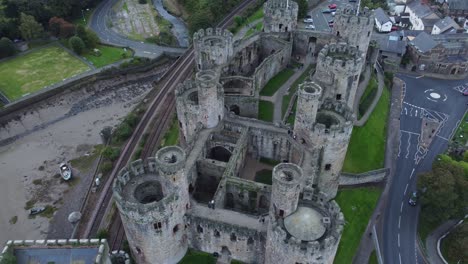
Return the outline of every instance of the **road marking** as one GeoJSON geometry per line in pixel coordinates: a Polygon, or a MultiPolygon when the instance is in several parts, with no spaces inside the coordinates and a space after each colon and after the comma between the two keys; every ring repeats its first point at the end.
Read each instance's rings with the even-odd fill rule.
{"type": "Polygon", "coordinates": [[[405,188],[404,195],[406,196],[407,191],[409,184],[410,183],[407,183],[405,188]]]}
{"type": "Polygon", "coordinates": [[[401,204],[400,213],[402,213],[404,203],[402,200],[401,204]]]}
{"type": "Polygon", "coordinates": [[[448,139],[443,137],[439,135],[435,135],[438,137],[446,141],[450,141],[448,139]]]}
{"type": "Polygon", "coordinates": [[[421,134],[414,132],[403,130],[399,130],[402,132],[410,134],[419,136],[421,134]]]}
{"type": "Polygon", "coordinates": [[[408,138],[407,153],[405,157],[407,159],[409,156],[411,144],[410,140],[411,138],[411,134],[408,138]]]}
{"type": "Polygon", "coordinates": [[[400,129],[399,134],[399,142],[398,155],[396,156],[400,157],[401,151],[401,140],[402,134],[400,129]]]}
{"type": "Polygon", "coordinates": [[[400,249],[400,233],[398,233],[398,246],[400,249]]]}
{"type": "Polygon", "coordinates": [[[414,79],[419,79],[424,77],[424,75],[422,75],[417,77],[414,79]]]}
{"type": "Polygon", "coordinates": [[[415,170],[415,168],[413,168],[411,174],[410,175],[410,179],[411,179],[415,170]]]}
{"type": "Polygon", "coordinates": [[[401,223],[401,215],[400,213],[399,218],[398,229],[400,229],[401,223]]]}
{"type": "Polygon", "coordinates": [[[399,263],[401,264],[402,262],[401,255],[399,251],[399,263]]]}

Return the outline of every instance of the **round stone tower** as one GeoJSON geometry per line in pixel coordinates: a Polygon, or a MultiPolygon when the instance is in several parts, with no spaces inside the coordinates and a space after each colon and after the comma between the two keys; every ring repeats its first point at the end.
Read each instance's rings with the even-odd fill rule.
{"type": "Polygon", "coordinates": [[[325,100],[317,114],[316,122],[314,124],[307,143],[311,144],[320,151],[318,174],[316,178],[316,182],[318,189],[327,195],[329,199],[335,198],[339,184],[339,178],[346,155],[355,117],[351,109],[344,104],[337,101],[325,100]]]}
{"type": "Polygon", "coordinates": [[[198,96],[198,89],[193,81],[186,81],[178,85],[175,91],[176,99],[176,110],[180,128],[183,136],[186,142],[192,141],[197,132],[197,128],[203,126],[199,121],[200,106],[198,96]]]}
{"type": "Polygon", "coordinates": [[[359,82],[359,78],[364,61],[361,53],[357,48],[350,46],[345,43],[332,43],[323,48],[318,55],[316,70],[312,79],[323,87],[324,98],[328,98],[346,103],[351,108],[353,108],[356,93],[359,82]]]}
{"type": "Polygon", "coordinates": [[[158,151],[155,158],[149,158],[145,167],[142,160],[135,161],[127,168],[121,169],[113,186],[113,193],[131,249],[137,263],[177,263],[186,253],[188,246],[184,217],[188,203],[187,182],[184,170],[185,160],[185,153],[180,147],[167,147],[158,151]]]}
{"type": "Polygon", "coordinates": [[[344,8],[338,9],[334,20],[334,25],[332,29],[332,33],[340,38],[351,46],[357,47],[362,54],[366,55],[371,37],[372,32],[374,23],[374,16],[373,12],[366,7],[359,13],[351,6],[349,5],[344,8]]]}
{"type": "Polygon", "coordinates": [[[294,126],[294,132],[297,138],[301,140],[308,137],[313,125],[315,122],[318,109],[320,103],[319,101],[322,93],[322,89],[317,83],[313,82],[305,82],[299,85],[297,107],[294,126]]]}
{"type": "Polygon", "coordinates": [[[209,28],[205,29],[201,29],[193,35],[193,40],[195,55],[195,60],[198,70],[203,70],[212,69],[222,65],[226,64],[233,55],[233,37],[232,33],[227,30],[224,30],[220,28],[212,29],[214,28],[209,28]]]}
{"type": "Polygon", "coordinates": [[[296,211],[282,219],[272,219],[268,228],[266,246],[265,263],[301,263],[332,264],[337,250],[343,229],[344,217],[335,201],[326,202],[320,195],[314,195],[312,200],[301,200],[296,211]]]}
{"type": "Polygon", "coordinates": [[[207,128],[212,128],[218,125],[219,122],[223,119],[224,115],[224,94],[222,86],[219,82],[219,72],[211,70],[206,70],[196,73],[196,81],[198,89],[198,98],[201,109],[200,116],[201,120],[199,121],[207,128]]]}
{"type": "Polygon", "coordinates": [[[297,27],[298,8],[298,4],[294,1],[290,0],[268,0],[264,5],[264,31],[268,33],[271,32],[289,32],[294,31],[297,27]]]}
{"type": "Polygon", "coordinates": [[[270,209],[270,215],[273,219],[282,218],[290,214],[296,210],[299,197],[302,175],[302,169],[297,165],[290,163],[280,163],[273,168],[272,177],[272,187],[270,209]]]}

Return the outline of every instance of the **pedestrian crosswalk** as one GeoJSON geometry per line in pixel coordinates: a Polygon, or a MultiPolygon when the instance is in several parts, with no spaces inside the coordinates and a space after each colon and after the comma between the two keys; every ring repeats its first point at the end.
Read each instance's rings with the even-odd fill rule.
{"type": "Polygon", "coordinates": [[[421,118],[426,118],[430,120],[443,123],[448,120],[448,115],[444,113],[433,110],[428,109],[411,104],[412,103],[403,102],[401,113],[401,115],[404,115],[412,117],[421,118]]]}
{"type": "Polygon", "coordinates": [[[468,82],[464,84],[463,84],[453,87],[453,89],[460,92],[461,93],[463,93],[468,92],[468,82]]]}

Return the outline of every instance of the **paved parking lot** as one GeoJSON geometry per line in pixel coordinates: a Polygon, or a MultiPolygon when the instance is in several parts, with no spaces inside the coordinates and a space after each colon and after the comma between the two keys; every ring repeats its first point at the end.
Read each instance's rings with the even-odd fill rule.
{"type": "MultiPolygon", "coordinates": [[[[328,5],[332,4],[336,4],[338,6],[337,9],[343,8],[344,6],[349,5],[355,6],[358,3],[349,3],[349,0],[328,0],[321,3],[316,7],[312,10],[308,10],[308,14],[313,18],[315,27],[315,31],[331,32],[331,28],[329,27],[328,22],[333,19],[332,13],[322,13],[323,9],[328,9],[328,5]]],[[[303,30],[307,24],[300,21],[298,27],[303,30]]]]}

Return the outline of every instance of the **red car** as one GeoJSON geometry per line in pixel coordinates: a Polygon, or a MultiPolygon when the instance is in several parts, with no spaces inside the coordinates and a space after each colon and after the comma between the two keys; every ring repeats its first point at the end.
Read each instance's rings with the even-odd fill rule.
{"type": "Polygon", "coordinates": [[[337,7],[337,5],[335,4],[332,4],[328,5],[328,8],[331,9],[336,9],[337,7]]]}
{"type": "Polygon", "coordinates": [[[399,28],[396,26],[392,26],[391,29],[391,31],[397,31],[399,28]]]}

